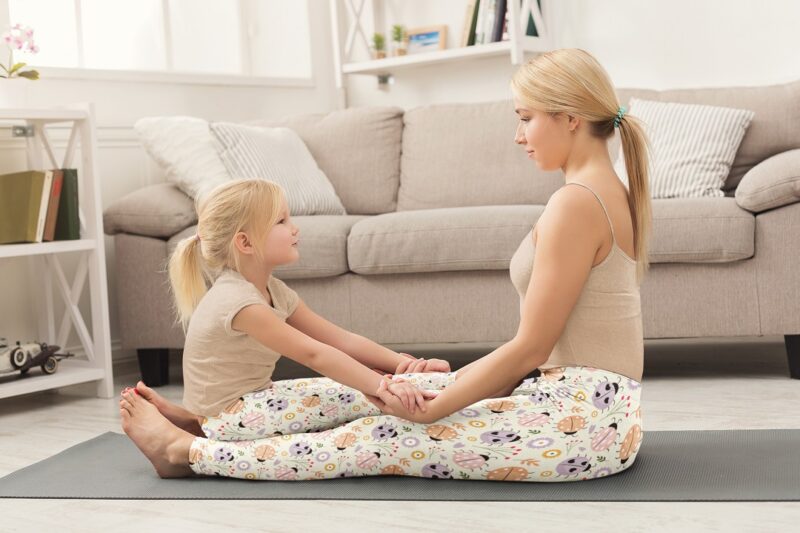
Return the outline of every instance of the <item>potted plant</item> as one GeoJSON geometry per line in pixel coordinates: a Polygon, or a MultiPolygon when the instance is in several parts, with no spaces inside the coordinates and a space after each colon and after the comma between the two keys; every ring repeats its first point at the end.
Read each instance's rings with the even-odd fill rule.
{"type": "Polygon", "coordinates": [[[398,24],[392,26],[392,39],[395,44],[394,47],[394,54],[397,56],[401,56],[406,55],[406,34],[404,26],[398,24]]]}
{"type": "Polygon", "coordinates": [[[28,68],[26,62],[15,61],[14,52],[34,54],[40,51],[33,38],[33,29],[17,24],[1,35],[2,43],[0,47],[0,108],[23,108],[28,106],[28,80],[39,80],[39,73],[35,70],[28,68]],[[3,55],[3,44],[8,50],[8,56],[3,55]],[[4,57],[8,57],[8,64],[3,62],[4,57]]]}
{"type": "Polygon", "coordinates": [[[40,50],[34,42],[33,37],[33,29],[28,27],[24,27],[20,24],[16,24],[10,30],[3,34],[2,39],[9,52],[7,66],[0,61],[0,67],[4,71],[0,74],[0,78],[26,78],[30,80],[35,80],[39,79],[39,74],[36,70],[24,68],[28,65],[23,62],[14,63],[14,50],[35,54],[40,50]]]}
{"type": "Polygon", "coordinates": [[[373,44],[375,52],[375,59],[382,59],[386,57],[385,42],[385,36],[381,33],[374,33],[373,38],[373,44]]]}

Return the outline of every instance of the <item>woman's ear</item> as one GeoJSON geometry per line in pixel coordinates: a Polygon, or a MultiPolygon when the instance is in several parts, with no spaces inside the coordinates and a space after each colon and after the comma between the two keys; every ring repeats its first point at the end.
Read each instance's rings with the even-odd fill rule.
{"type": "Polygon", "coordinates": [[[237,250],[241,253],[250,255],[254,253],[253,245],[248,236],[245,232],[237,232],[234,237],[234,244],[237,250]]]}
{"type": "Polygon", "coordinates": [[[570,115],[567,115],[568,119],[568,125],[570,132],[574,133],[577,129],[581,123],[581,119],[578,117],[570,115]]]}

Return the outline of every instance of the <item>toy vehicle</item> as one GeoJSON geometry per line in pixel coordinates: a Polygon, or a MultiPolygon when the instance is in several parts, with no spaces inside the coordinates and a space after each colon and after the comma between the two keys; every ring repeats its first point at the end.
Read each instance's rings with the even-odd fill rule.
{"type": "Polygon", "coordinates": [[[57,371],[59,360],[70,357],[74,354],[56,354],[60,347],[48,345],[44,343],[30,343],[22,344],[18,341],[14,346],[9,346],[5,338],[0,338],[0,374],[18,371],[24,375],[33,367],[40,366],[44,374],[53,374],[57,371]]]}

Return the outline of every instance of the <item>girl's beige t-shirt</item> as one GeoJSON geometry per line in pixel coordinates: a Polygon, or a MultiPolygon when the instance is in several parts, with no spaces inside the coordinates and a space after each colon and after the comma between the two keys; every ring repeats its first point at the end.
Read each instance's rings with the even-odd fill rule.
{"type": "Polygon", "coordinates": [[[284,321],[294,312],[300,300],[297,294],[281,281],[271,276],[266,286],[273,302],[271,306],[256,287],[235,270],[225,269],[201,300],[190,320],[183,352],[184,405],[189,411],[202,416],[216,416],[227,406],[244,394],[268,388],[272,385],[271,377],[280,355],[244,333],[233,330],[231,326],[232,320],[241,309],[250,305],[264,305],[284,321]]]}

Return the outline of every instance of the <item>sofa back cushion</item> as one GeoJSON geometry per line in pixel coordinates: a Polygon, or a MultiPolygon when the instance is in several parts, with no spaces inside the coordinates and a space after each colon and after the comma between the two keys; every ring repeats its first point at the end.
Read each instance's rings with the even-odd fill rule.
{"type": "Polygon", "coordinates": [[[512,102],[508,100],[488,103],[432,105],[409,110],[404,115],[403,145],[398,210],[407,210],[488,205],[544,204],[552,193],[564,182],[560,172],[544,172],[538,169],[522,148],[513,142],[517,121],[512,102]]]}
{"type": "Polygon", "coordinates": [[[326,114],[296,116],[280,120],[261,120],[248,122],[252,125],[289,127],[299,134],[320,168],[329,179],[348,214],[378,214],[395,211],[400,177],[401,136],[403,128],[402,109],[393,107],[364,107],[331,112],[326,114]]]}

